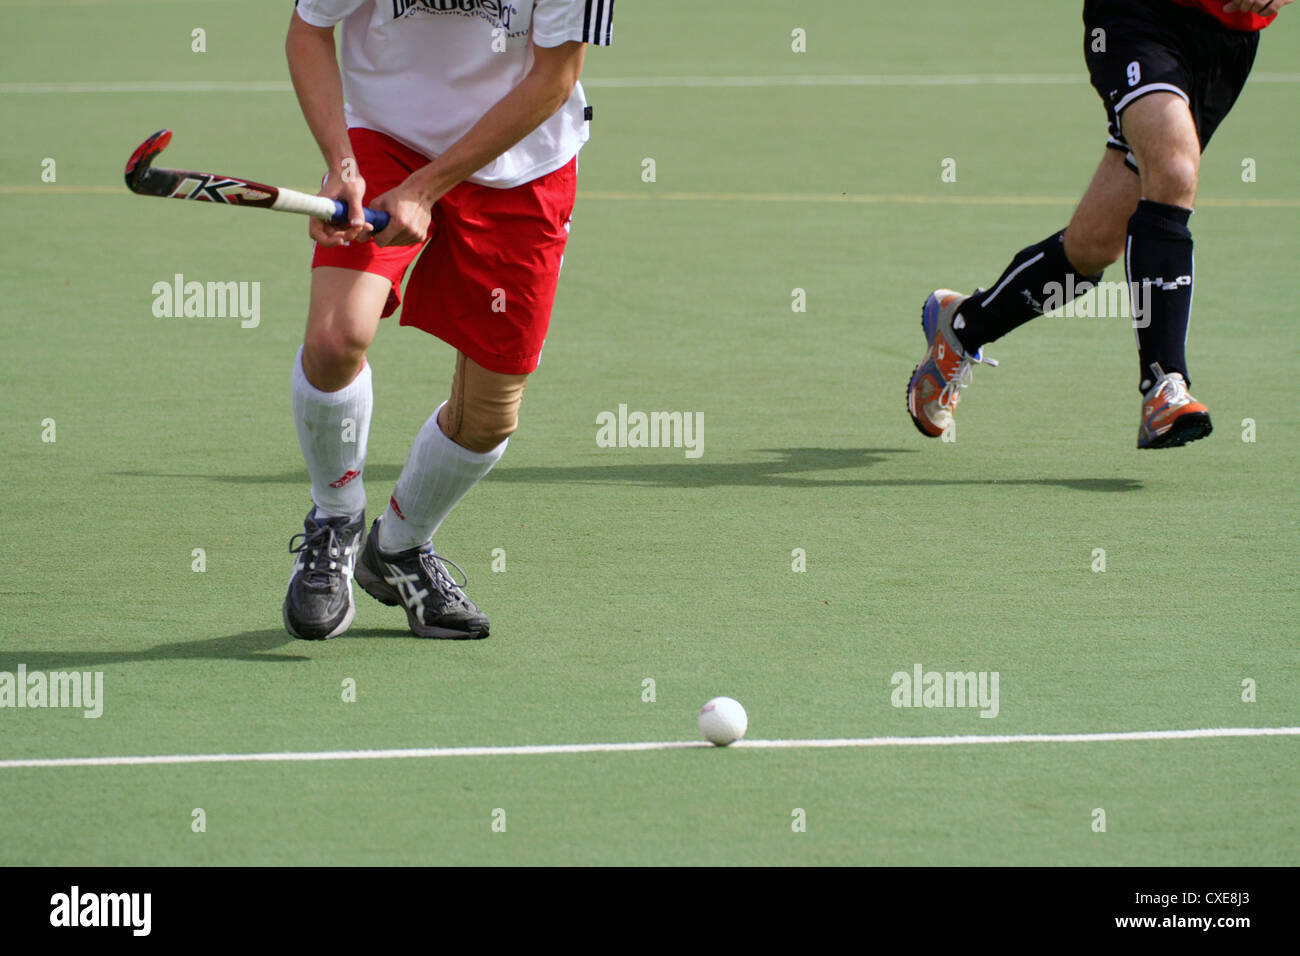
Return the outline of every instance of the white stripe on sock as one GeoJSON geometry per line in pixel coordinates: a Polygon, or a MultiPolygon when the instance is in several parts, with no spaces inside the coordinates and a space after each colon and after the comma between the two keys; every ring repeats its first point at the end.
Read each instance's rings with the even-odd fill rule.
{"type": "Polygon", "coordinates": [[[1043,258],[1045,253],[1041,252],[1036,255],[1019,266],[1002,281],[992,292],[992,293],[981,302],[981,307],[987,307],[1000,292],[1019,274],[1043,258]]]}

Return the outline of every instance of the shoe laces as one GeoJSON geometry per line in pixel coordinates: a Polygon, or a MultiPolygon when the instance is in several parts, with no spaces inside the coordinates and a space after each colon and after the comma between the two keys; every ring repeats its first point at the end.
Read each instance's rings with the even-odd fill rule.
{"type": "Polygon", "coordinates": [[[468,577],[462,568],[454,562],[440,555],[435,550],[431,549],[419,554],[419,562],[439,587],[440,592],[457,600],[463,600],[463,589],[468,583],[468,577]],[[456,582],[446,569],[445,565],[449,565],[457,570],[463,579],[463,583],[456,582]]]}
{"type": "Polygon", "coordinates": [[[329,523],[319,523],[310,531],[304,531],[292,536],[289,543],[289,553],[303,555],[303,564],[306,570],[304,577],[305,582],[316,587],[329,586],[331,574],[339,570],[338,564],[343,552],[342,541],[335,526],[329,523]],[[317,562],[321,560],[322,553],[328,560],[328,567],[317,569],[317,562]]]}
{"type": "Polygon", "coordinates": [[[1158,363],[1154,363],[1150,366],[1157,376],[1157,384],[1151,396],[1152,400],[1164,393],[1167,405],[1178,406],[1186,403],[1192,400],[1187,388],[1185,381],[1180,373],[1165,374],[1158,363]]]}
{"type": "Polygon", "coordinates": [[[940,393],[939,398],[940,405],[955,405],[959,400],[961,390],[969,386],[973,378],[973,364],[985,364],[995,368],[999,363],[996,359],[983,357],[982,348],[973,354],[966,352],[954,375],[948,379],[940,393]]]}

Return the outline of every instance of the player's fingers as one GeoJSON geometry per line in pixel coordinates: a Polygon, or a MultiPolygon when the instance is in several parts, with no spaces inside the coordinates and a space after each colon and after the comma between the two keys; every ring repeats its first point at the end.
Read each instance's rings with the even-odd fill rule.
{"type": "Polygon", "coordinates": [[[372,231],[372,227],[367,224],[364,218],[364,209],[359,204],[356,208],[361,211],[359,217],[349,217],[348,225],[336,227],[345,240],[349,242],[361,240],[372,231]]]}
{"type": "Polygon", "coordinates": [[[349,219],[349,225],[354,229],[359,230],[366,225],[364,213],[364,208],[362,200],[362,195],[358,193],[354,193],[348,197],[349,219]]]}
{"type": "Polygon", "coordinates": [[[397,240],[404,230],[404,225],[392,211],[372,202],[372,210],[389,212],[390,220],[384,229],[374,233],[372,237],[376,244],[380,246],[403,244],[397,240]]]}
{"type": "Polygon", "coordinates": [[[389,221],[383,230],[375,230],[373,226],[368,226],[371,232],[370,239],[380,246],[390,245],[389,238],[399,226],[397,217],[389,206],[386,193],[372,199],[369,204],[369,208],[376,212],[385,212],[389,214],[389,221]]]}
{"type": "Polygon", "coordinates": [[[312,218],[309,223],[309,236],[318,243],[326,247],[331,247],[340,245],[351,240],[351,229],[334,225],[324,220],[312,218]]]}

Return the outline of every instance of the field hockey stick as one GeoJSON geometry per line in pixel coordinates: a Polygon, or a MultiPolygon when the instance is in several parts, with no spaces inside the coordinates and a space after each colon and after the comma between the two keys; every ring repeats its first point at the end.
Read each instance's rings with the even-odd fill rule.
{"type": "MultiPolygon", "coordinates": [[[[349,224],[348,208],[345,202],[231,176],[155,167],[151,163],[170,143],[172,131],[165,129],[152,135],[133,152],[125,168],[126,186],[136,194],[263,208],[312,216],[341,227],[349,224]]],[[[365,221],[372,225],[374,233],[380,232],[389,224],[389,213],[368,209],[364,210],[365,221]]]]}

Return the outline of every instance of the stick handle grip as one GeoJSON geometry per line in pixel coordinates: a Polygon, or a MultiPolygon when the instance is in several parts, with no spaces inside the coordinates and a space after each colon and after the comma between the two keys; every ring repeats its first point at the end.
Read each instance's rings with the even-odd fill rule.
{"type": "MultiPolygon", "coordinates": [[[[281,188],[276,191],[276,196],[270,208],[280,211],[303,214],[327,220],[335,225],[344,226],[348,224],[348,212],[346,203],[339,200],[304,193],[291,189],[281,188]]],[[[364,209],[365,220],[372,225],[375,234],[387,227],[390,218],[388,213],[381,211],[364,209]]],[[[273,187],[260,187],[269,190],[273,187]]]]}
{"type": "MultiPolygon", "coordinates": [[[[374,233],[378,233],[388,226],[390,218],[388,212],[373,210],[365,208],[364,215],[366,222],[372,225],[374,233]]],[[[333,225],[347,225],[349,220],[347,206],[344,202],[334,199],[334,214],[330,220],[333,225]]]]}

